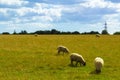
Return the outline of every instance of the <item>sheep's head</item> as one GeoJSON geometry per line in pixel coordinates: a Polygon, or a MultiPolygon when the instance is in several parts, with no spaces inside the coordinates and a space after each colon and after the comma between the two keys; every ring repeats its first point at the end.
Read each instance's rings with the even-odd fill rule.
{"type": "Polygon", "coordinates": [[[83,66],[86,66],[86,62],[85,63],[84,61],[83,66]]]}
{"type": "Polygon", "coordinates": [[[65,52],[69,54],[70,53],[68,50],[65,52]]]}
{"type": "Polygon", "coordinates": [[[96,70],[96,73],[101,73],[101,70],[96,70]]]}

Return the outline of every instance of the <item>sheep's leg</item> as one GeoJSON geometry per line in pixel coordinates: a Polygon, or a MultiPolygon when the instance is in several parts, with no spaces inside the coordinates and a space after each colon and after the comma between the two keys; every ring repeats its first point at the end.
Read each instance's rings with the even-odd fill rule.
{"type": "Polygon", "coordinates": [[[63,54],[67,53],[65,52],[67,51],[63,50],[63,54]]]}
{"type": "Polygon", "coordinates": [[[82,65],[80,62],[80,67],[82,65]]]}
{"type": "Polygon", "coordinates": [[[77,60],[76,65],[77,67],[78,62],[77,60]]]}
{"type": "Polygon", "coordinates": [[[58,54],[60,54],[60,50],[58,50],[58,54]]]}
{"type": "Polygon", "coordinates": [[[64,52],[63,50],[63,54],[64,56],[64,52]]]}
{"type": "Polygon", "coordinates": [[[73,60],[71,60],[71,65],[73,65],[73,60]]]}

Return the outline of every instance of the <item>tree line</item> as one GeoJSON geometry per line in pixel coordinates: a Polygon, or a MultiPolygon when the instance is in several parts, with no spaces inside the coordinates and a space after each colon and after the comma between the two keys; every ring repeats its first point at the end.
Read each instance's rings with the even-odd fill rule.
{"type": "MultiPolygon", "coordinates": [[[[94,31],[86,32],[81,33],[77,31],[69,32],[71,31],[68,31],[64,32],[66,31],[61,31],[54,29],[50,29],[52,30],[40,30],[33,32],[29,33],[25,30],[22,30],[22,31],[18,33],[14,30],[14,32],[12,34],[17,35],[17,34],[21,35],[28,34],[80,34],[84,35],[89,34],[100,34],[98,31],[94,31]]],[[[108,30],[103,30],[101,34],[109,34],[107,31],[108,30]]],[[[116,35],[120,34],[120,32],[115,32],[114,35],[116,35]]],[[[4,32],[1,34],[10,34],[9,32],[4,32]]]]}
{"type": "MultiPolygon", "coordinates": [[[[34,32],[28,33],[26,30],[22,30],[22,31],[18,33],[17,33],[15,30],[12,34],[17,35],[17,34],[21,35],[28,34],[100,34],[100,33],[96,31],[86,32],[81,33],[77,31],[69,32],[71,31],[61,31],[54,29],[50,29],[52,30],[39,30],[34,32]]],[[[4,32],[1,34],[10,34],[9,32],[4,32]]]]}

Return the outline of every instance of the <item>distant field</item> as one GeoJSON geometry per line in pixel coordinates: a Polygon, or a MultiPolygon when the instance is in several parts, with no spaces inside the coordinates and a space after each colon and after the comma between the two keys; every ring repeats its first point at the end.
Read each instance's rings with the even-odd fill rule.
{"type": "Polygon", "coordinates": [[[99,37],[101,38],[96,38],[95,35],[40,35],[36,37],[33,35],[0,35],[0,80],[120,80],[120,36],[109,36],[111,35],[104,36],[106,35],[99,37]],[[57,54],[57,50],[56,49],[58,45],[63,45],[69,48],[69,49],[71,53],[75,52],[80,54],[83,55],[84,59],[86,60],[87,64],[85,67],[73,67],[69,66],[70,63],[69,54],[62,55],[55,55],[57,54]],[[101,74],[92,74],[95,68],[94,69],[94,64],[93,62],[95,58],[95,57],[99,56],[103,58],[105,63],[105,64],[102,70],[101,74]]]}

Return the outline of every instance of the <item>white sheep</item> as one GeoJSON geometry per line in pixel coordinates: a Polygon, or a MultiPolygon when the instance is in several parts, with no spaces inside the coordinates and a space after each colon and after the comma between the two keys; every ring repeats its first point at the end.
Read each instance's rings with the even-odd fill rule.
{"type": "Polygon", "coordinates": [[[98,57],[96,57],[94,61],[95,67],[96,68],[96,72],[99,73],[101,72],[101,69],[104,65],[104,60],[102,58],[98,57]]]}
{"type": "Polygon", "coordinates": [[[37,35],[39,34],[34,34],[35,37],[39,36],[37,35]]]}
{"type": "Polygon", "coordinates": [[[61,52],[63,52],[63,55],[65,53],[69,53],[69,49],[67,47],[63,46],[58,46],[57,51],[58,49],[58,54],[61,52]]]}
{"type": "Polygon", "coordinates": [[[96,37],[100,37],[100,35],[98,34],[96,34],[96,37]]]}
{"type": "Polygon", "coordinates": [[[84,67],[86,64],[86,62],[82,56],[83,55],[81,55],[77,53],[71,53],[70,57],[71,63],[71,65],[73,65],[73,61],[77,62],[76,63],[76,67],[78,63],[79,63],[81,67],[81,63],[84,67]]]}

